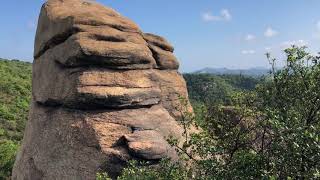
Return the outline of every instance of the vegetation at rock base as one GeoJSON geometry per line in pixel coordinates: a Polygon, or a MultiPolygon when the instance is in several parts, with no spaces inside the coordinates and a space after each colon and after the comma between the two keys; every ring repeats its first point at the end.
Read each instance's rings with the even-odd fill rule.
{"type": "MultiPolygon", "coordinates": [[[[170,179],[179,180],[183,180],[188,179],[188,171],[187,171],[179,165],[170,163],[169,159],[165,159],[160,162],[160,166],[158,166],[154,168],[149,168],[148,163],[148,162],[131,161],[128,165],[128,167],[123,170],[121,176],[116,179],[120,180],[142,180],[140,179],[149,180],[172,180],[170,179]]],[[[108,180],[110,179],[106,173],[98,173],[96,179],[99,180],[108,180]]]]}
{"type": "MultiPolygon", "coordinates": [[[[186,169],[179,165],[170,163],[166,160],[161,161],[160,166],[154,167],[146,166],[148,162],[132,161],[119,178],[123,180],[128,179],[315,179],[320,178],[320,92],[320,66],[319,57],[310,55],[304,47],[293,47],[285,50],[287,56],[285,67],[279,70],[275,68],[278,61],[267,54],[271,67],[270,76],[259,78],[237,75],[185,74],[190,97],[196,113],[192,118],[185,118],[186,121],[196,123],[203,129],[202,133],[190,136],[184,146],[180,151],[182,158],[190,160],[190,166],[186,169]]],[[[31,63],[15,61],[0,60],[0,179],[4,179],[10,176],[16,153],[23,135],[24,126],[27,119],[31,90],[31,63]]],[[[108,179],[106,174],[102,173],[97,175],[97,179],[108,179]]],[[[172,145],[176,145],[173,139],[172,145]]]]}

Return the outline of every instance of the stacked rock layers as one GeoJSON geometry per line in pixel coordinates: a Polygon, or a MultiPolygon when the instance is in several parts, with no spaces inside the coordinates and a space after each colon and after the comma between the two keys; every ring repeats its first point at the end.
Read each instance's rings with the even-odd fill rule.
{"type": "MultiPolygon", "coordinates": [[[[111,177],[116,177],[128,161],[132,159],[148,160],[156,162],[164,158],[178,159],[177,155],[173,148],[167,143],[166,139],[172,137],[181,140],[183,130],[178,120],[181,115],[179,108],[181,104],[180,97],[188,98],[187,91],[184,79],[177,71],[179,64],[173,53],[173,47],[163,38],[156,35],[143,33],[135,23],[111,9],[89,1],[73,0],[50,0],[43,5],[39,19],[35,43],[32,90],[32,101],[29,120],[26,129],[21,149],[16,160],[13,172],[13,179],[94,179],[97,171],[107,171],[111,177]]],[[[187,106],[191,110],[190,105],[187,100],[187,106]]]]}

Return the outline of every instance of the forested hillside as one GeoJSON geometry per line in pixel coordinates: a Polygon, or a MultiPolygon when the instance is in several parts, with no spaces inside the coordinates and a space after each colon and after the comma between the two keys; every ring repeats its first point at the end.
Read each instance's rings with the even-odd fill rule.
{"type": "Polygon", "coordinates": [[[184,77],[187,83],[189,95],[192,101],[203,102],[210,103],[207,101],[211,101],[211,103],[221,103],[230,104],[230,97],[234,92],[241,91],[249,91],[253,90],[258,83],[262,81],[260,77],[255,77],[239,75],[224,75],[202,74],[184,74],[184,77]]]}
{"type": "Polygon", "coordinates": [[[15,153],[19,143],[23,137],[23,133],[25,125],[25,121],[27,120],[31,91],[31,63],[23,62],[14,60],[10,61],[2,59],[0,59],[0,180],[8,176],[11,170],[12,165],[14,161],[15,153]]]}

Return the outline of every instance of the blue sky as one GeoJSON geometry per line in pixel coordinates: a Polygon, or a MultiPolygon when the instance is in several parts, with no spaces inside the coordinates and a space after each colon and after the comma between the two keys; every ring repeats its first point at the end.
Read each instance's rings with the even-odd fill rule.
{"type": "MultiPolygon", "coordinates": [[[[165,37],[175,46],[175,53],[182,65],[181,71],[188,72],[208,67],[248,68],[253,67],[266,67],[268,63],[264,55],[265,51],[270,51],[276,56],[280,56],[280,50],[294,43],[300,45],[307,45],[313,53],[320,51],[320,0],[217,0],[163,0],[159,1],[143,0],[96,0],[105,5],[110,6],[137,23],[144,32],[156,33],[165,37]]],[[[1,2],[0,13],[1,26],[0,31],[0,57],[5,58],[32,61],[34,36],[40,8],[44,0],[12,0],[1,2]]]]}

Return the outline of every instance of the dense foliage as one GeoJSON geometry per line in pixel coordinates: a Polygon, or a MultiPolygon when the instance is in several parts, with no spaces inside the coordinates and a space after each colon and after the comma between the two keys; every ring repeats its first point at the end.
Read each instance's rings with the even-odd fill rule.
{"type": "Polygon", "coordinates": [[[31,88],[31,63],[22,62],[14,60],[10,61],[0,59],[0,179],[4,179],[6,177],[10,175],[12,166],[14,161],[16,152],[18,145],[22,138],[26,120],[27,120],[29,104],[30,100],[31,88]]]}

